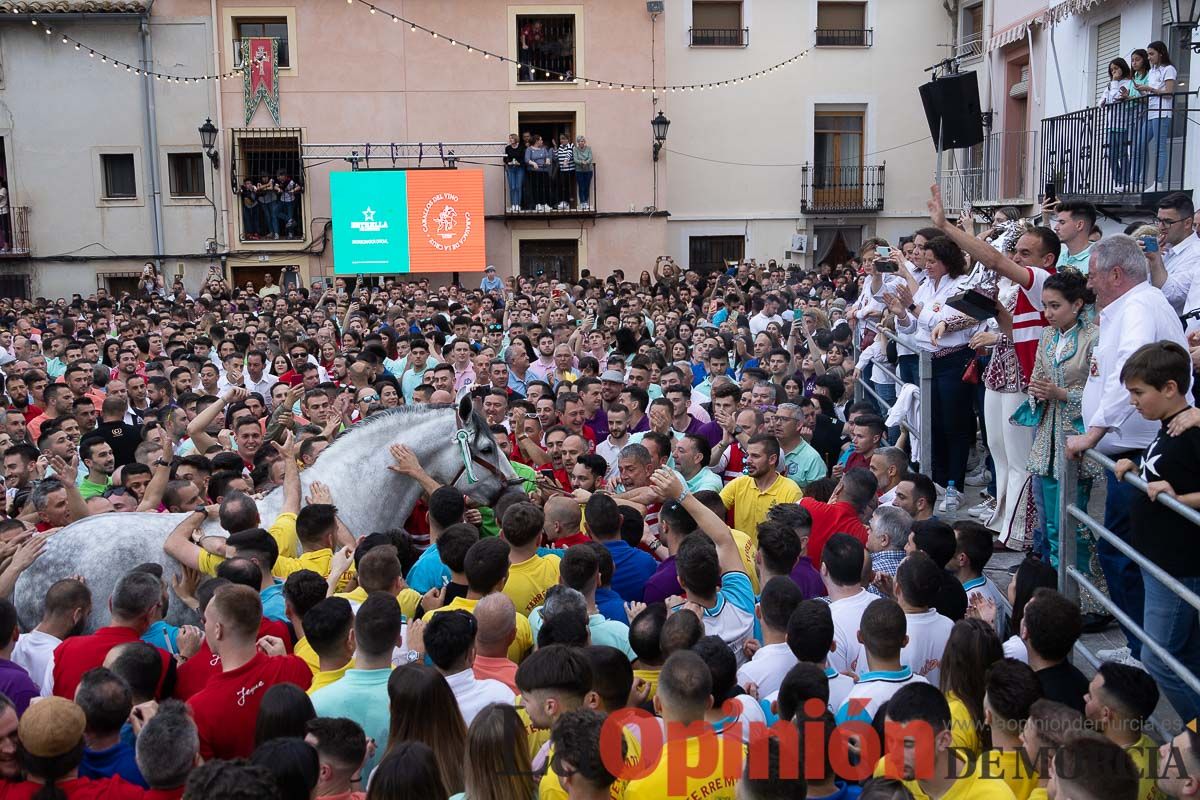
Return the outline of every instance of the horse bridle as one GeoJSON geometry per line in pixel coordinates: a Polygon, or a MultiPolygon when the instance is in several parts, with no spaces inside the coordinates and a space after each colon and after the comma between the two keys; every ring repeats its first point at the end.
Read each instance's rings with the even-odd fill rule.
{"type": "Polygon", "coordinates": [[[469,483],[476,483],[480,480],[476,477],[472,464],[478,465],[482,467],[500,482],[502,489],[524,484],[525,479],[519,477],[513,478],[506,478],[499,468],[474,452],[470,445],[472,434],[464,428],[459,428],[454,435],[454,439],[461,452],[463,465],[448,485],[455,486],[465,473],[469,483]]]}

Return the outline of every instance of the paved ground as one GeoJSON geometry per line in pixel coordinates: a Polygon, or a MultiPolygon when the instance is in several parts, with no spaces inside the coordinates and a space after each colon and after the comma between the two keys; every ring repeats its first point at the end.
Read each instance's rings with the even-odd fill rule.
{"type": "MultiPolygon", "coordinates": [[[[1073,662],[1089,679],[1095,672],[1094,664],[1096,651],[1121,647],[1126,644],[1124,635],[1118,625],[1114,624],[1104,631],[1092,634],[1084,634],[1080,639],[1073,662]]],[[[1006,590],[1013,575],[1009,570],[1019,564],[1024,554],[1006,551],[994,553],[985,572],[1002,590],[1006,590]]],[[[1160,700],[1152,724],[1159,739],[1165,738],[1164,731],[1172,735],[1182,729],[1181,720],[1164,698],[1160,700]]],[[[951,521],[962,518],[970,518],[965,512],[981,501],[981,488],[968,486],[960,510],[952,514],[938,515],[951,521]]],[[[1104,486],[1101,481],[1093,491],[1089,506],[1089,514],[1098,519],[1102,519],[1105,494],[1104,486]]]]}

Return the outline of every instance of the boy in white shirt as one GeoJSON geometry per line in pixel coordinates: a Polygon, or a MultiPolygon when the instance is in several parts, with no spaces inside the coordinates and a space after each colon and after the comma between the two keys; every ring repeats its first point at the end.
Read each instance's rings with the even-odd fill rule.
{"type": "Polygon", "coordinates": [[[829,538],[821,553],[821,575],[828,593],[830,609],[834,625],[834,646],[828,658],[829,666],[838,672],[856,672],[860,658],[861,645],[858,633],[860,621],[865,610],[877,597],[864,589],[861,583],[866,552],[862,543],[849,534],[839,533],[829,538]]]}
{"type": "Polygon", "coordinates": [[[790,617],[804,598],[800,589],[788,576],[777,576],[770,579],[763,588],[756,609],[756,615],[762,626],[762,644],[750,661],[743,664],[737,671],[738,684],[748,691],[751,684],[758,688],[757,695],[761,697],[777,692],[786,672],[798,662],[787,641],[790,617]]]}
{"type": "MultiPolygon", "coordinates": [[[[828,657],[836,646],[834,639],[834,625],[829,604],[819,599],[810,599],[800,603],[789,619],[787,629],[787,644],[798,664],[816,667],[824,674],[828,688],[827,706],[832,714],[839,709],[854,685],[854,679],[848,675],[840,673],[827,665],[828,657]]],[[[786,693],[785,688],[797,667],[793,666],[782,680],[778,691],[762,695],[765,708],[782,717],[784,701],[780,697],[786,693]]]]}
{"type": "Polygon", "coordinates": [[[910,683],[929,683],[900,662],[900,652],[907,642],[905,613],[897,602],[885,599],[875,599],[863,614],[858,636],[863,648],[863,658],[867,665],[835,716],[839,724],[849,721],[861,721],[871,723],[877,711],[901,688],[910,683]]]}
{"type": "Polygon", "coordinates": [[[938,686],[941,659],[954,622],[931,608],[937,599],[942,580],[942,569],[926,554],[919,551],[906,557],[899,566],[895,580],[895,598],[906,614],[907,642],[900,655],[900,663],[938,686]]]}

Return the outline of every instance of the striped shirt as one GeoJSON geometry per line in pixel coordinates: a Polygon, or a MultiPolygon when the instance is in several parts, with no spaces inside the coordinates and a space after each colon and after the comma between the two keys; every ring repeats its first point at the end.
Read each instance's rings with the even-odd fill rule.
{"type": "Polygon", "coordinates": [[[559,171],[575,171],[574,152],[574,146],[571,144],[564,144],[558,146],[555,150],[559,171]]]}
{"type": "Polygon", "coordinates": [[[1045,281],[1052,273],[1040,268],[1025,267],[1030,277],[1030,285],[1028,289],[1021,287],[1016,296],[1016,304],[1013,314],[1013,344],[1021,370],[1022,384],[1027,386],[1036,359],[1038,344],[1046,322],[1042,312],[1042,292],[1045,281]]]}

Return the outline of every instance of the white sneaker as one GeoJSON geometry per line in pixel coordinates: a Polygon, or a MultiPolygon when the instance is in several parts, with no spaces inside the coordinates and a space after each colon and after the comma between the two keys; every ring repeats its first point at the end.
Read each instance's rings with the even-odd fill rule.
{"type": "Polygon", "coordinates": [[[1129,646],[1123,646],[1119,648],[1097,650],[1096,654],[1098,659],[1102,661],[1113,661],[1123,663],[1127,659],[1132,658],[1129,646]]]}
{"type": "Polygon", "coordinates": [[[1151,193],[1160,192],[1160,187],[1159,182],[1156,181],[1146,188],[1146,192],[1151,193]]]}
{"type": "Polygon", "coordinates": [[[973,474],[966,476],[965,483],[968,486],[987,486],[992,477],[992,473],[985,468],[981,468],[979,471],[973,474]]]}
{"type": "Polygon", "coordinates": [[[987,500],[969,509],[967,513],[971,516],[981,520],[989,519],[995,513],[996,507],[996,502],[994,498],[988,498],[987,500]]]}
{"type": "Polygon", "coordinates": [[[1124,184],[1117,184],[1113,187],[1115,193],[1124,193],[1125,189],[1124,184]]]}

